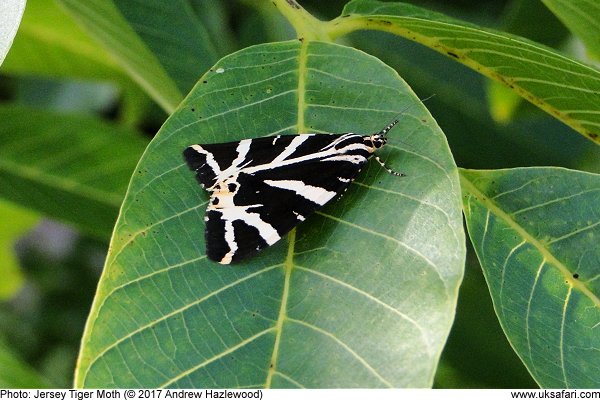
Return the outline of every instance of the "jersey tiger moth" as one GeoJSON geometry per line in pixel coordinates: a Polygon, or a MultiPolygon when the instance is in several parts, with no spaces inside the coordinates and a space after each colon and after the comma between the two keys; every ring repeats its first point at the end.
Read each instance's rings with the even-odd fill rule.
{"type": "MultiPolygon", "coordinates": [[[[211,194],[205,217],[205,237],[207,257],[222,264],[228,264],[242,260],[275,243],[311,214],[345,191],[374,152],[386,144],[388,131],[399,121],[395,120],[379,132],[371,135],[361,135],[352,133],[336,134],[305,134],[264,137],[220,144],[192,145],[186,148],[183,153],[188,166],[194,171],[201,186],[211,194]]],[[[387,168],[391,174],[402,175],[387,168]]],[[[376,156],[378,162],[385,167],[382,161],[376,156]]]]}

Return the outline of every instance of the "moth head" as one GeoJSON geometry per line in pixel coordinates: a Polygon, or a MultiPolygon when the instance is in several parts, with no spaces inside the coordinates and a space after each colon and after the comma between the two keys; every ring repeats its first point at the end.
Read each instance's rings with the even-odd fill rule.
{"type": "Polygon", "coordinates": [[[384,146],[387,142],[387,133],[400,121],[396,119],[389,124],[379,132],[368,136],[367,142],[371,142],[369,144],[373,151],[378,149],[384,146]]]}
{"type": "Polygon", "coordinates": [[[370,136],[369,135],[369,140],[371,143],[371,147],[375,150],[380,148],[384,146],[387,142],[387,138],[383,135],[381,133],[377,133],[370,136]]]}

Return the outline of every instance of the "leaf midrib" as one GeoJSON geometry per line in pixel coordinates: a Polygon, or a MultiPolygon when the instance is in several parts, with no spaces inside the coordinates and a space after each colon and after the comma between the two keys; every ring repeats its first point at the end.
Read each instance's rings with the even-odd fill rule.
{"type": "Polygon", "coordinates": [[[282,299],[276,324],[274,328],[276,333],[275,341],[268,372],[265,384],[265,388],[271,388],[272,380],[274,374],[277,370],[277,364],[279,356],[279,352],[283,327],[284,322],[287,317],[287,303],[289,296],[290,281],[291,275],[294,265],[293,259],[295,244],[296,230],[294,227],[288,236],[288,250],[285,262],[284,263],[284,285],[282,295],[282,299]]]}
{"type": "MultiPolygon", "coordinates": [[[[284,321],[287,317],[287,303],[289,296],[290,281],[291,275],[294,265],[293,261],[296,235],[296,230],[294,227],[288,235],[288,249],[284,265],[284,284],[281,303],[277,321],[275,326],[276,334],[274,345],[268,372],[265,382],[265,388],[271,388],[273,376],[277,371],[277,365],[281,343],[281,339],[284,321]]],[[[301,133],[306,131],[304,115],[306,104],[305,94],[306,88],[306,77],[308,70],[307,64],[309,39],[306,39],[301,42],[298,58],[298,76],[297,93],[298,97],[297,108],[297,116],[296,133],[301,133]]]]}

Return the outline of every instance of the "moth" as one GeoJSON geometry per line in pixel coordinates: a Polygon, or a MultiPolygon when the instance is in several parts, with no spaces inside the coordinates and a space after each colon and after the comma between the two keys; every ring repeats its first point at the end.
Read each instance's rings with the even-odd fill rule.
{"type": "MultiPolygon", "coordinates": [[[[216,144],[194,144],[183,150],[184,159],[202,187],[211,194],[205,216],[205,237],[207,257],[222,264],[228,264],[242,260],[275,243],[306,218],[331,200],[345,191],[372,155],[387,143],[387,133],[400,121],[396,119],[380,131],[369,135],[362,135],[353,133],[280,135],[216,144]]],[[[387,168],[376,155],[376,160],[389,172],[396,175],[402,175],[387,168]]]]}

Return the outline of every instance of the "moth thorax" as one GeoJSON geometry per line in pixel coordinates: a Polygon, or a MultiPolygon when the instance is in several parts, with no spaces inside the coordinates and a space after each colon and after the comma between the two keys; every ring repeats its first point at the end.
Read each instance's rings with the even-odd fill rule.
{"type": "Polygon", "coordinates": [[[363,139],[366,145],[370,148],[369,151],[372,152],[384,146],[387,142],[387,140],[384,135],[383,135],[379,133],[377,134],[370,135],[368,136],[364,136],[363,139]]]}

